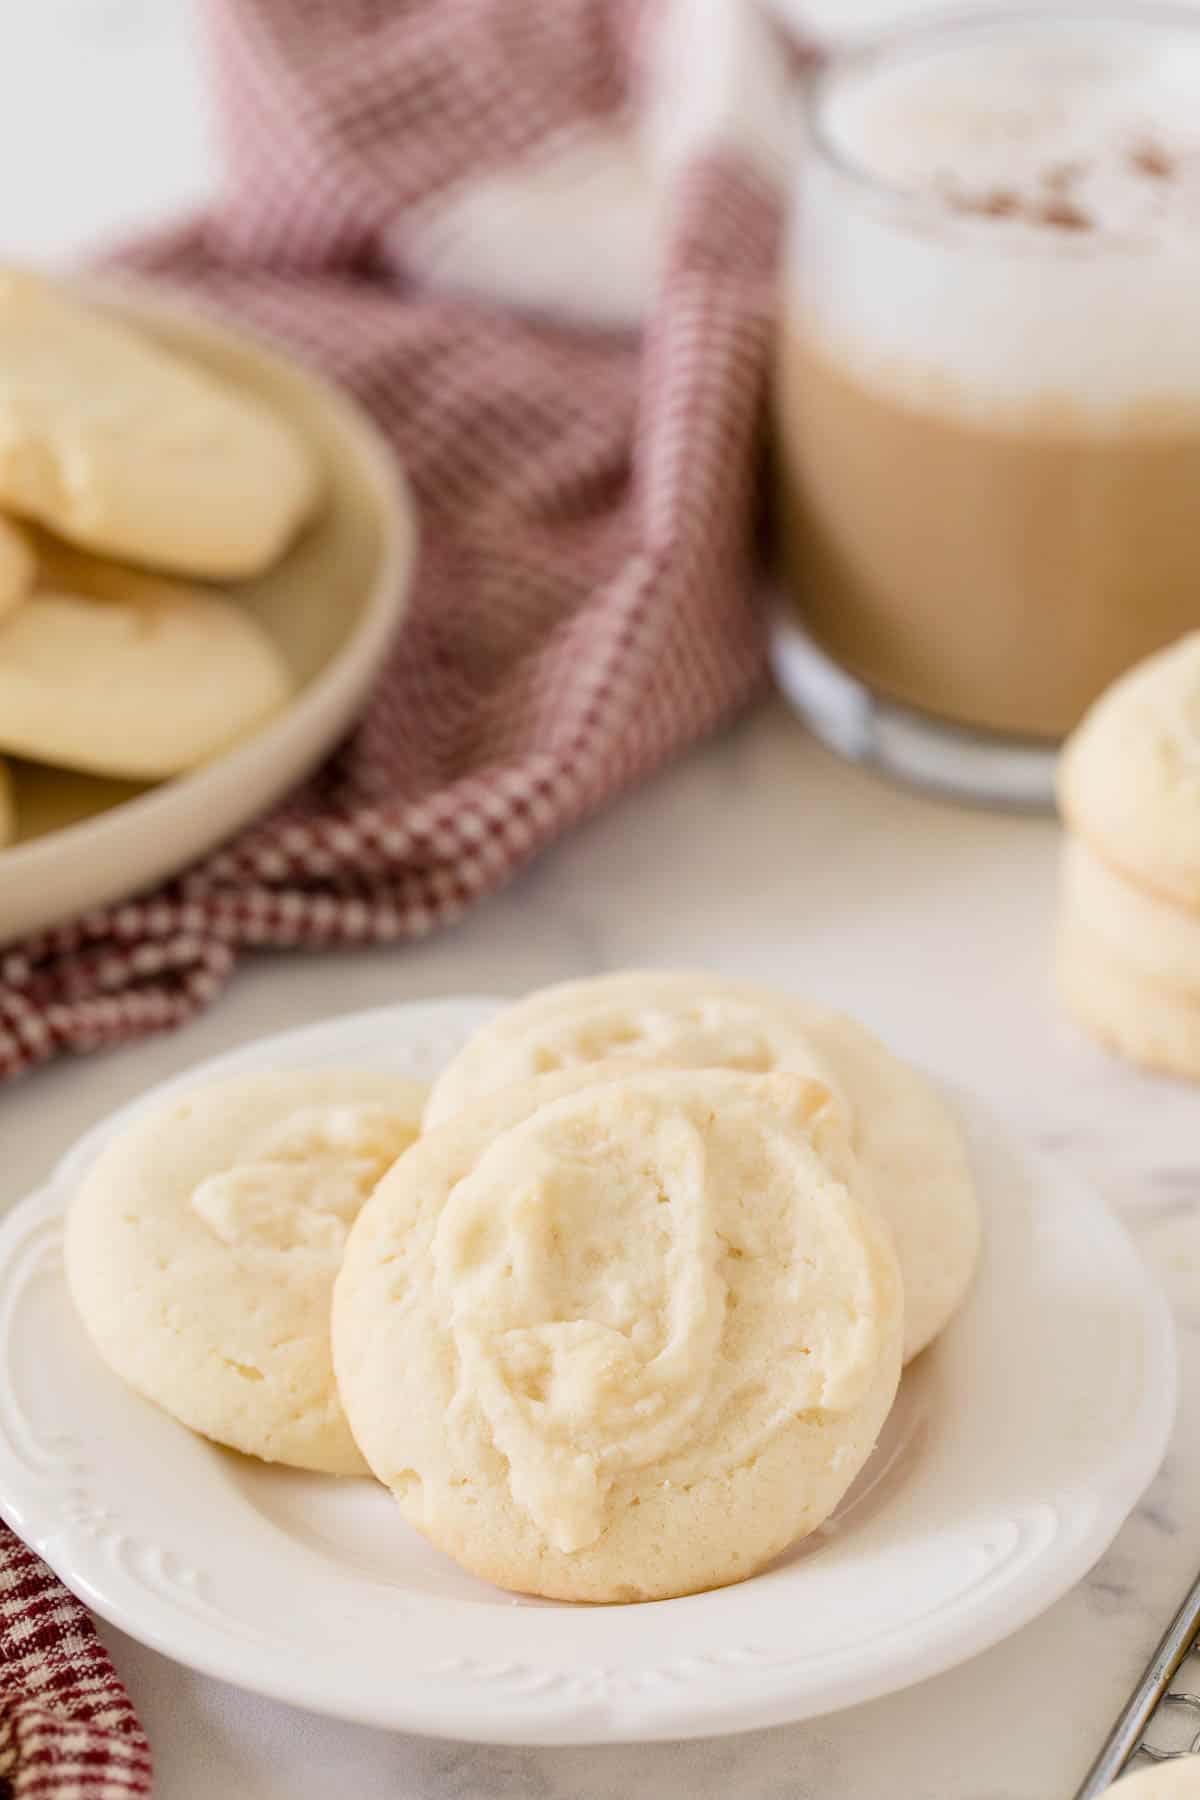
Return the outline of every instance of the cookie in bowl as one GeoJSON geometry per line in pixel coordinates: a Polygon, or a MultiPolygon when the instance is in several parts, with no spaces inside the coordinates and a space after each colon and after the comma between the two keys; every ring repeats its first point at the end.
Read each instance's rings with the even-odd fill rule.
{"type": "Polygon", "coordinates": [[[101,308],[87,305],[37,275],[10,270],[0,273],[0,505],[84,548],[174,574],[217,580],[253,577],[278,559],[315,508],[322,486],[321,470],[308,444],[261,400],[170,351],[101,308]]]}
{"type": "Polygon", "coordinates": [[[204,764],[252,734],[282,710],[292,693],[291,676],[277,647],[250,612],[213,591],[176,582],[41,540],[39,544],[37,582],[31,597],[0,620],[0,751],[57,767],[132,780],[160,780],[204,764]]]}

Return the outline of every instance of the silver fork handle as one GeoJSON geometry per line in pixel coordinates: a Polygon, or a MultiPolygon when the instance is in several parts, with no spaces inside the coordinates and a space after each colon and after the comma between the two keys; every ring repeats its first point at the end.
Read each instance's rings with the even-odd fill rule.
{"type": "MultiPolygon", "coordinates": [[[[1138,1685],[1114,1725],[1104,1745],[1077,1792],[1074,1800],[1094,1800],[1121,1775],[1138,1750],[1147,1750],[1143,1737],[1160,1704],[1169,1697],[1172,1680],[1200,1637],[1200,1577],[1185,1598],[1154,1653],[1138,1685]]],[[[1200,1703],[1188,1696],[1185,1701],[1200,1710],[1200,1703]]]]}

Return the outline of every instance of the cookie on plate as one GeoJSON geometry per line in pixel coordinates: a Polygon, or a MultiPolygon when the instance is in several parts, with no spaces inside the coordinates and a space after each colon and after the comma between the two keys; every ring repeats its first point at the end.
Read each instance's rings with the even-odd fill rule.
{"type": "Polygon", "coordinates": [[[828,1518],[870,1453],[893,1400],[900,1371],[903,1298],[893,1247],[876,1209],[857,1195],[844,1126],[825,1088],[798,1074],[751,1075],[725,1070],[651,1070],[612,1078],[584,1068],[484,1098],[420,1140],[378,1187],[353,1228],[335,1290],[332,1339],[339,1389],[358,1444],[411,1523],[468,1569],[506,1588],[570,1600],[635,1601],[685,1594],[747,1577],[828,1518]]]}
{"type": "Polygon", "coordinates": [[[348,1230],[375,1183],[417,1137],[425,1087],[381,1072],[324,1070],[237,1076],[189,1092],[135,1121],[105,1148],[85,1178],[67,1219],[66,1269],[74,1303],[100,1354],[129,1385],[204,1436],[259,1458],[339,1475],[367,1472],[338,1402],[329,1341],[330,1297],[348,1230]]]}
{"type": "Polygon", "coordinates": [[[100,308],[82,304],[31,273],[0,273],[0,504],[85,548],[178,574],[219,580],[255,576],[278,558],[314,506],[319,490],[318,466],[309,447],[261,401],[172,353],[100,308]]]}
{"type": "Polygon", "coordinates": [[[788,1070],[818,1079],[842,1102],[835,1073],[821,1056],[809,1030],[813,1019],[826,1016],[749,985],[697,973],[636,970],[559,983],[536,991],[498,1013],[476,1031],[433,1083],[425,1125],[438,1126],[479,1096],[551,1072],[617,1059],[661,1067],[738,1069],[752,1074],[788,1070]]]}
{"type": "Polygon", "coordinates": [[[941,1100],[927,1082],[848,1018],[776,993],[698,973],[634,971],[556,985],[528,996],[481,1027],[433,1085],[425,1125],[437,1126],[475,1097],[545,1072],[621,1057],[660,1066],[729,1067],[755,1071],[796,1070],[826,1083],[845,1105],[864,1175],[894,1234],[905,1288],[905,1360],[911,1359],[941,1331],[965,1296],[977,1260],[980,1236],[979,1210],[962,1135],[941,1100]]]}
{"type": "Polygon", "coordinates": [[[26,599],[33,586],[36,563],[34,552],[26,534],[12,522],[0,516],[0,617],[26,599]]]}
{"type": "Polygon", "coordinates": [[[291,693],[291,679],[279,651],[258,622],[242,607],[217,595],[42,542],[39,546],[38,586],[30,599],[0,620],[0,750],[57,766],[134,780],[162,779],[201,765],[251,734],[281,709],[291,693]]]}

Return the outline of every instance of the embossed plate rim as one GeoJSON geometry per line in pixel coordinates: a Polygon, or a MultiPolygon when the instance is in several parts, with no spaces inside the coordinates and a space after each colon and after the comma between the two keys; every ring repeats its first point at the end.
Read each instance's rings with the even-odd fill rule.
{"type": "MultiPolygon", "coordinates": [[[[56,1244],[67,1196],[107,1136],[139,1111],[198,1079],[259,1067],[384,1060],[411,1072],[445,1054],[498,1002],[466,998],[385,1007],[266,1038],[179,1074],[94,1128],[66,1153],[47,1185],[0,1222],[0,1512],[101,1616],[154,1648],[201,1671],[291,1703],[376,1725],[476,1741],[560,1744],[710,1735],[815,1716],[910,1685],[980,1652],[1036,1616],[1083,1577],[1112,1539],[1160,1464],[1174,1415],[1175,1370],[1171,1314],[1121,1227],[1077,1180],[1019,1148],[972,1097],[951,1091],[972,1135],[986,1194],[1007,1168],[1011,1194],[1027,1183],[1021,1202],[988,1200],[989,1255],[966,1314],[911,1377],[932,1414],[915,1472],[865,1525],[831,1536],[818,1553],[731,1589],[644,1608],[490,1607],[406,1586],[401,1594],[296,1547],[244,1499],[217,1452],[113,1385],[103,1432],[68,1371],[53,1375],[53,1416],[21,1425],[20,1376],[54,1347],[29,1336],[39,1314],[21,1303],[32,1274],[63,1286],[56,1244]],[[1110,1306],[1095,1383],[1124,1424],[1052,1493],[1036,1491],[992,1518],[983,1498],[961,1519],[950,1483],[922,1492],[953,1461],[964,1365],[980,1332],[1000,1333],[1004,1305],[1021,1301],[1011,1270],[1029,1265],[1028,1304],[1041,1282],[1069,1314],[1059,1329],[1066,1352],[1073,1296],[1110,1306]],[[805,1599],[826,1619],[825,1636],[803,1643],[805,1599]],[[78,1464],[89,1431],[106,1439],[103,1462],[78,1464]],[[160,1450],[158,1484],[136,1476],[149,1444],[160,1450]],[[884,1608],[867,1637],[852,1624],[863,1608],[884,1608]],[[44,1267],[22,1271],[38,1233],[44,1267]],[[244,1617],[219,1595],[220,1581],[237,1590],[244,1617]],[[224,1557],[205,1567],[220,1528],[224,1557]],[[303,1617],[287,1601],[302,1585],[303,1617]],[[197,1494],[192,1515],[178,1496],[197,1494]]],[[[1028,1331],[1048,1329],[1046,1309],[1026,1318],[1028,1331]]]]}

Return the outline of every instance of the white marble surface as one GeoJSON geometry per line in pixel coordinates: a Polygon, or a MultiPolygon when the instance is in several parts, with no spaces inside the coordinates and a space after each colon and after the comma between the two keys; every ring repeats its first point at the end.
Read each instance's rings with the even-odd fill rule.
{"type": "MultiPolygon", "coordinates": [[[[710,1743],[575,1751],[493,1750],[408,1739],[314,1719],[190,1674],[112,1632],[108,1636],[155,1744],[162,1800],[326,1800],[330,1792],[430,1800],[726,1800],[1066,1800],[1200,1559],[1200,1095],[1135,1074],[1084,1042],[1059,1017],[1047,982],[1057,834],[1052,823],[948,808],[833,762],[772,702],[542,859],[537,868],[454,930],[416,949],[256,959],[210,1014],[177,1036],[50,1070],[0,1096],[0,1205],[35,1186],[66,1143],[109,1109],[191,1062],[265,1032],[389,999],[474,989],[510,993],[561,976],[629,964],[695,964],[778,984],[846,1006],[906,1053],[973,1086],[1024,1132],[1094,1180],[1130,1226],[1175,1303],[1183,1359],[1181,1415],[1167,1467],[1104,1561],[1072,1595],[1011,1641],[951,1674],[903,1694],[815,1724],[710,1743]]],[[[210,173],[196,74],[179,0],[7,0],[0,68],[0,164],[28,172],[0,201],[0,247],[8,254],[51,257],[202,193],[210,173]]]]}

